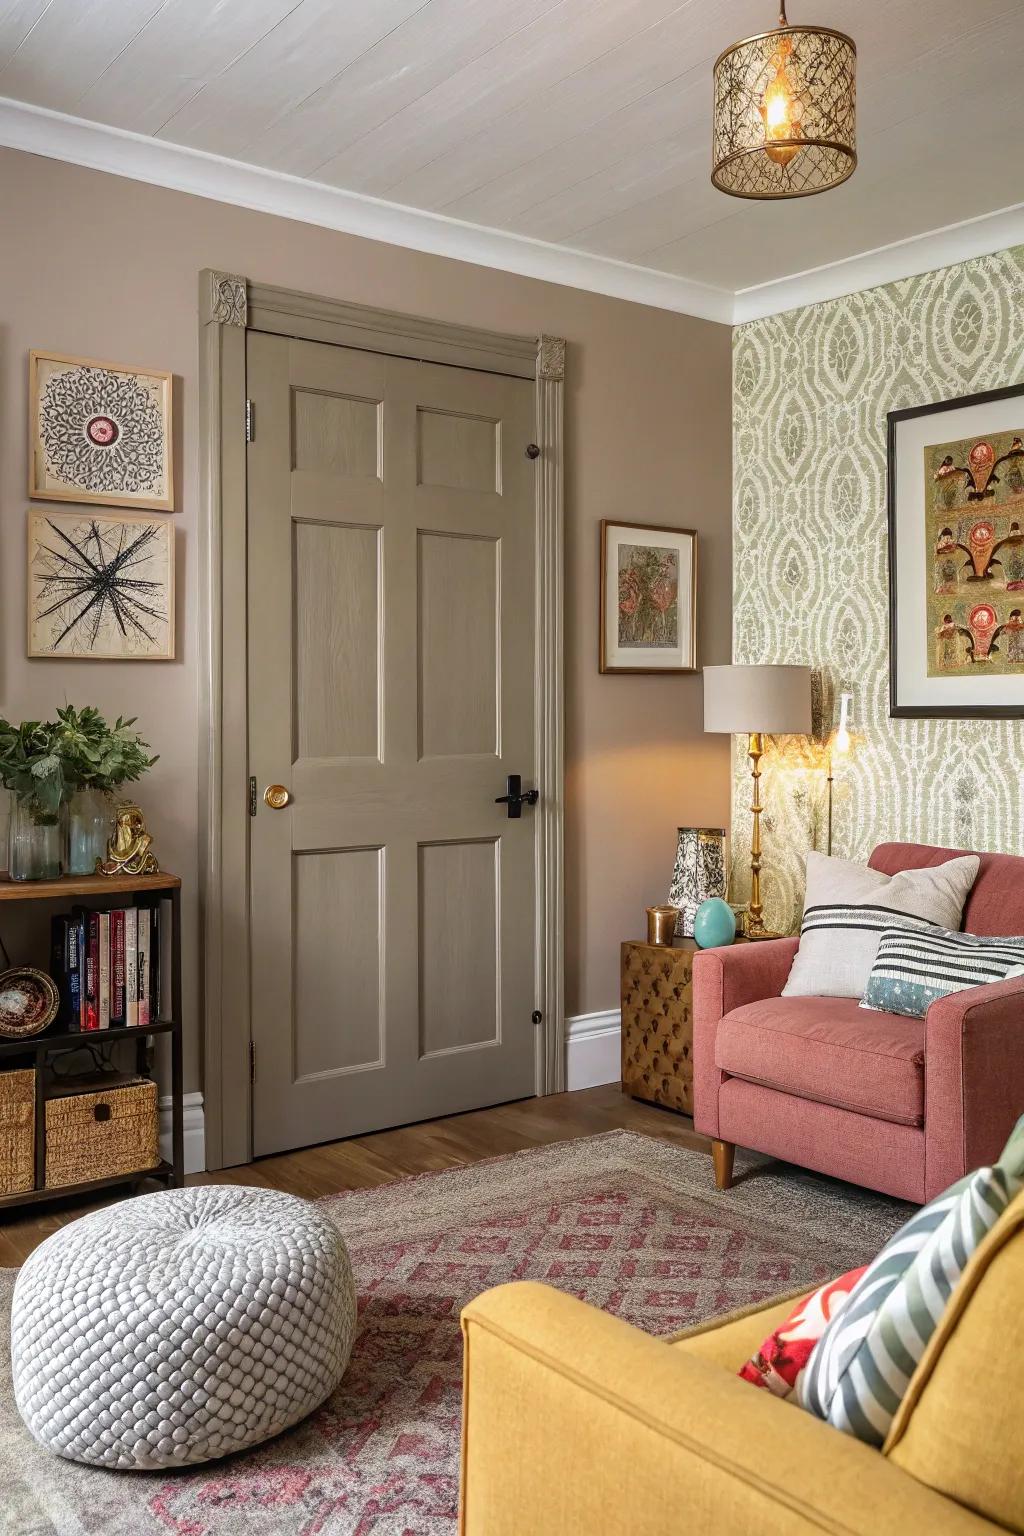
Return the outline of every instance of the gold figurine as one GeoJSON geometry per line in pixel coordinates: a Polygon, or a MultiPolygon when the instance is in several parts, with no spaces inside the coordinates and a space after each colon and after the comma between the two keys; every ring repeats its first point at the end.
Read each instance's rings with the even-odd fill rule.
{"type": "Polygon", "coordinates": [[[135,876],[159,873],[159,867],[156,857],[151,851],[152,836],[147,832],[143,812],[136,804],[124,803],[119,806],[116,816],[113,836],[108,840],[106,861],[97,859],[96,873],[111,876],[126,874],[135,876]]]}

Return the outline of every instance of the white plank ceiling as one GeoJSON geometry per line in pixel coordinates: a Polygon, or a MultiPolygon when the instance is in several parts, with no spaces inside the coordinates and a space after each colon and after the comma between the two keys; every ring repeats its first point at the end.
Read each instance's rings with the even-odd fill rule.
{"type": "Polygon", "coordinates": [[[1024,0],[791,0],[790,19],[840,27],[855,36],[859,58],[859,167],[850,183],[826,196],[780,204],[747,204],[715,192],[709,182],[711,67],[723,46],[775,22],[773,0],[0,0],[0,96],[420,209],[733,290],[757,285],[1024,201],[1024,0]]]}

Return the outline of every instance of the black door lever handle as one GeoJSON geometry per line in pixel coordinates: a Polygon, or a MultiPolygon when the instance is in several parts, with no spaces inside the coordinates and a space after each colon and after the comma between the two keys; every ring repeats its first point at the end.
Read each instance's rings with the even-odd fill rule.
{"type": "Polygon", "coordinates": [[[509,774],[507,778],[507,785],[506,794],[495,799],[495,804],[506,804],[508,819],[520,819],[523,804],[536,805],[539,799],[539,790],[535,788],[526,791],[522,791],[522,782],[520,774],[509,774]]]}

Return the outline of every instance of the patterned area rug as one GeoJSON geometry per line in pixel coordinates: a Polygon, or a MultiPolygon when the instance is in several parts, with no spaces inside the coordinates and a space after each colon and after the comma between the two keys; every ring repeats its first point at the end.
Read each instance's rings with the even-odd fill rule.
{"type": "MultiPolygon", "coordinates": [[[[456,1528],[461,1390],[460,1308],[477,1293],[504,1280],[539,1279],[580,1296],[654,1334],[664,1334],[787,1289],[824,1280],[870,1258],[911,1210],[899,1202],[772,1163],[739,1162],[744,1178],[726,1195],[713,1190],[709,1158],[636,1133],[617,1131],[332,1197],[325,1204],[349,1243],[359,1292],[361,1325],[349,1370],[337,1394],[305,1423],[262,1449],[175,1475],[106,1472],[63,1461],[34,1445],[13,1404],[6,1348],[0,1366],[0,1530],[13,1536],[365,1536],[446,1536],[456,1528]]],[[[14,1271],[0,1271],[0,1305],[6,1334],[14,1271]]]]}

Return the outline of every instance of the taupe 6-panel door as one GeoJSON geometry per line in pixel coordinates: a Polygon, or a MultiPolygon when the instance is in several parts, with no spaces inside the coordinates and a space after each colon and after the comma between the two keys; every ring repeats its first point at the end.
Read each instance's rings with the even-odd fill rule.
{"type": "Polygon", "coordinates": [[[533,386],[529,381],[250,332],[247,381],[255,422],[248,462],[250,771],[257,777],[256,815],[250,825],[254,1151],[261,1154],[528,1095],[534,1091],[535,821],[529,808],[515,821],[495,802],[512,772],[531,785],[534,760],[534,469],[525,451],[533,428],[533,386]],[[264,796],[276,784],[288,802],[275,810],[264,796]]]}

